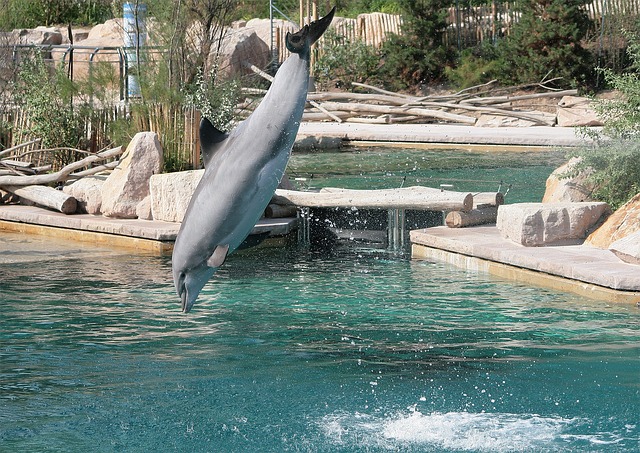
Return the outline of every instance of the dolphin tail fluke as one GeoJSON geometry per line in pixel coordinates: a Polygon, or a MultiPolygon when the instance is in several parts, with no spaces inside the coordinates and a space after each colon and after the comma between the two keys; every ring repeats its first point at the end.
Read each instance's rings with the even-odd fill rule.
{"type": "Polygon", "coordinates": [[[321,18],[316,21],[312,22],[309,26],[308,38],[310,42],[310,45],[314,44],[324,33],[331,23],[334,16],[336,9],[335,5],[328,14],[321,18]]]}
{"type": "Polygon", "coordinates": [[[330,12],[325,16],[305,26],[295,33],[287,33],[286,40],[286,45],[288,50],[294,53],[299,53],[309,46],[313,45],[323,34],[329,26],[332,20],[336,10],[335,5],[330,12]]]}

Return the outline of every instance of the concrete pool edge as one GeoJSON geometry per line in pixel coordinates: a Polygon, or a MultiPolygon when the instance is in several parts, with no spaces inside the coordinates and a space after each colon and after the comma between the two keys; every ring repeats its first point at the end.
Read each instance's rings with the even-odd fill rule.
{"type": "MultiPolygon", "coordinates": [[[[134,219],[117,219],[87,214],[76,214],[68,215],[33,206],[11,205],[0,205],[0,231],[38,235],[92,243],[103,246],[123,248],[156,254],[171,254],[176,236],[180,227],[180,223],[134,219]]],[[[274,236],[285,236],[294,231],[297,220],[293,218],[263,219],[254,227],[252,234],[260,234],[268,231],[274,236]]]]}
{"type": "Polygon", "coordinates": [[[568,147],[581,146],[591,140],[582,136],[578,128],[568,127],[539,126],[525,127],[505,127],[487,128],[454,124],[379,124],[320,122],[302,122],[298,134],[302,136],[328,137],[351,141],[387,142],[456,144],[532,146],[551,147],[568,147]]]}
{"type": "Polygon", "coordinates": [[[513,281],[577,294],[586,297],[616,303],[640,303],[640,267],[621,262],[610,251],[584,246],[531,247],[523,247],[501,238],[495,226],[481,226],[483,227],[460,228],[437,227],[411,231],[412,259],[427,259],[445,262],[467,270],[484,272],[513,281]]]}

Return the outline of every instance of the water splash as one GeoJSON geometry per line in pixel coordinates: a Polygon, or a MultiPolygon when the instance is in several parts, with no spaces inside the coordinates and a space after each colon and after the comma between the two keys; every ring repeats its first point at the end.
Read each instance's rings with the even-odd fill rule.
{"type": "MultiPolygon", "coordinates": [[[[401,450],[439,451],[443,450],[493,452],[531,451],[563,451],[567,446],[566,442],[569,430],[589,422],[582,419],[570,419],[557,416],[546,417],[533,414],[483,413],[455,412],[424,414],[414,409],[408,412],[380,415],[370,415],[359,413],[334,413],[323,417],[319,424],[326,439],[337,447],[351,448],[365,445],[382,450],[401,450]]],[[[599,434],[580,436],[585,446],[601,445],[604,440],[599,434]]],[[[606,443],[615,443],[621,439],[606,438],[606,443]]]]}

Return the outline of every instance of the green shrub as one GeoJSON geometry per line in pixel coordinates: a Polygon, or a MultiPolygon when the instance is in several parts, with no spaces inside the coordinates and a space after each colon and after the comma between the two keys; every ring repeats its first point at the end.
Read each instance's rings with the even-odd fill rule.
{"type": "Polygon", "coordinates": [[[576,168],[575,172],[590,168],[594,170],[589,178],[595,186],[594,198],[608,203],[616,209],[640,192],[640,130],[640,38],[637,34],[628,34],[630,44],[628,50],[632,63],[629,71],[623,74],[616,74],[609,70],[603,70],[607,82],[621,94],[617,99],[596,101],[595,107],[605,121],[602,133],[589,133],[597,141],[593,147],[577,149],[570,154],[582,159],[576,168]]]}
{"type": "Polygon", "coordinates": [[[501,82],[507,84],[531,83],[540,81],[544,78],[563,78],[555,83],[559,86],[570,87],[588,86],[594,83],[592,55],[582,47],[581,42],[585,37],[590,23],[584,7],[586,0],[523,0],[520,6],[522,16],[513,28],[512,34],[501,41],[499,46],[501,61],[501,82]]]}
{"type": "Polygon", "coordinates": [[[627,33],[629,44],[627,51],[632,65],[627,72],[619,74],[609,69],[601,69],[606,82],[610,88],[616,90],[621,94],[618,98],[610,100],[597,100],[594,105],[596,110],[605,122],[603,134],[610,137],[628,139],[640,137],[640,35],[627,33]]]}
{"type": "Polygon", "coordinates": [[[18,74],[18,79],[15,86],[17,99],[30,119],[30,125],[27,132],[34,136],[42,139],[42,145],[47,148],[66,147],[74,148],[79,146],[82,135],[82,122],[72,101],[75,88],[61,67],[52,68],[44,62],[39,52],[33,52],[32,57],[25,59],[18,74]]]}
{"type": "Polygon", "coordinates": [[[570,154],[581,158],[571,175],[587,169],[592,169],[588,181],[593,184],[595,188],[592,194],[594,199],[607,202],[614,210],[618,208],[638,193],[640,193],[640,141],[627,139],[603,142],[593,147],[579,149],[570,154]]]}
{"type": "Polygon", "coordinates": [[[445,74],[452,85],[459,89],[463,89],[485,83],[497,78],[499,75],[499,64],[495,56],[495,48],[490,44],[471,49],[467,49],[461,52],[458,62],[455,66],[445,68],[445,74]]]}
{"type": "Polygon", "coordinates": [[[359,40],[352,41],[343,36],[337,35],[333,29],[328,29],[324,36],[322,53],[315,63],[314,74],[317,85],[323,89],[327,89],[332,85],[349,89],[353,81],[363,83],[373,77],[379,64],[379,56],[374,48],[359,40]]]}
{"type": "Polygon", "coordinates": [[[382,64],[378,72],[378,77],[390,89],[402,89],[418,85],[425,84],[441,79],[444,73],[444,68],[451,63],[453,54],[450,48],[444,43],[444,31],[446,27],[446,14],[451,2],[447,0],[397,0],[400,6],[405,19],[405,23],[402,35],[390,35],[388,40],[384,42],[381,51],[382,64]]]}
{"type": "Polygon", "coordinates": [[[9,0],[3,3],[3,7],[0,13],[0,29],[8,31],[17,28],[32,28],[43,25],[59,25],[63,24],[84,25],[89,25],[103,22],[111,17],[111,0],[9,0]]]}
{"type": "Polygon", "coordinates": [[[199,70],[193,83],[185,87],[183,91],[185,105],[189,107],[193,107],[197,109],[201,112],[202,116],[207,118],[215,127],[222,131],[229,131],[237,120],[236,109],[241,93],[241,87],[239,81],[235,79],[221,80],[217,76],[217,68],[213,67],[206,79],[200,70],[199,70]]]}

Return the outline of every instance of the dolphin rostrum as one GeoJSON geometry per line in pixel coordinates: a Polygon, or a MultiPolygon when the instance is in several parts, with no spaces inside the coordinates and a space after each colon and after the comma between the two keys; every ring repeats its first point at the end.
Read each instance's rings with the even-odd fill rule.
{"type": "Polygon", "coordinates": [[[304,27],[297,32],[286,36],[286,46],[292,54],[280,67],[265,97],[253,113],[228,134],[217,130],[205,117],[200,124],[200,139],[205,172],[191,199],[175,242],[172,259],[174,285],[181,300],[183,312],[189,312],[202,288],[224,262],[228,254],[236,250],[250,233],[266,208],[283,176],[300,123],[306,100],[310,68],[311,45],[323,34],[330,24],[335,11],[335,6],[326,16],[304,27]]]}

